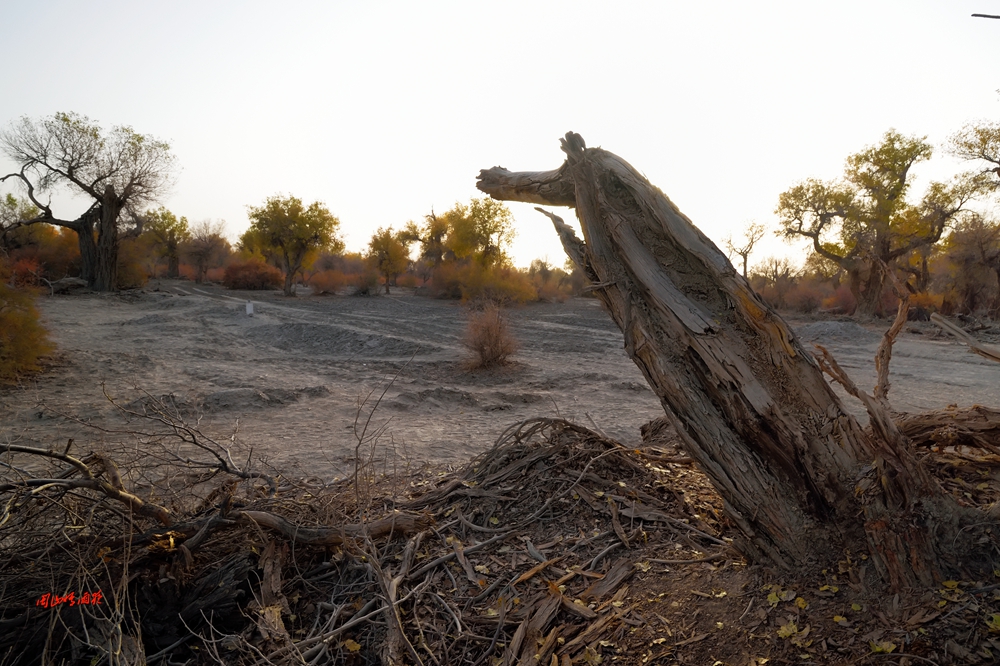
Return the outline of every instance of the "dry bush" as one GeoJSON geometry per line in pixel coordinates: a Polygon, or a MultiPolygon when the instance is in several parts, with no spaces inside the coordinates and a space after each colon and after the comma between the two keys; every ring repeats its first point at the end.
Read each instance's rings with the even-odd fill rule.
{"type": "Polygon", "coordinates": [[[506,365],[517,349],[517,343],[510,331],[507,320],[498,306],[490,304],[481,311],[471,313],[463,343],[475,356],[470,363],[471,369],[488,368],[506,365]]]}
{"type": "Polygon", "coordinates": [[[130,239],[120,243],[117,262],[116,289],[137,289],[145,285],[148,280],[148,273],[143,264],[144,257],[142,249],[135,239],[130,239]]]}
{"type": "Polygon", "coordinates": [[[856,300],[847,285],[841,285],[834,291],[833,295],[823,299],[822,305],[822,309],[831,313],[838,314],[850,314],[854,312],[857,306],[856,300]]]}
{"type": "Polygon", "coordinates": [[[828,288],[825,290],[818,285],[809,281],[801,281],[793,286],[785,296],[785,301],[787,308],[797,313],[808,314],[813,313],[821,307],[824,297],[828,296],[831,290],[828,288]]]}
{"type": "Polygon", "coordinates": [[[329,294],[336,294],[338,290],[347,284],[348,280],[347,276],[340,270],[334,269],[319,271],[309,278],[308,283],[314,294],[318,295],[329,294]]]}
{"type": "Polygon", "coordinates": [[[501,267],[484,267],[474,262],[464,263],[446,262],[434,270],[431,280],[432,291],[438,298],[459,298],[464,301],[473,300],[483,300],[498,303],[523,303],[538,300],[538,292],[526,274],[513,268],[501,267]]]}
{"type": "Polygon", "coordinates": [[[417,288],[420,279],[415,275],[411,273],[407,273],[396,277],[395,286],[406,288],[417,288]]]}
{"type": "Polygon", "coordinates": [[[361,273],[353,276],[351,282],[355,289],[354,295],[359,296],[377,296],[380,292],[380,282],[378,273],[373,269],[369,268],[361,273]]]}
{"type": "Polygon", "coordinates": [[[225,277],[225,269],[221,267],[217,267],[208,269],[205,274],[205,280],[209,282],[222,283],[225,277]]]}
{"type": "Polygon", "coordinates": [[[32,286],[38,286],[40,282],[40,277],[42,273],[42,269],[38,260],[34,258],[26,258],[28,257],[17,260],[10,269],[10,280],[13,286],[19,287],[32,286]]]}
{"type": "Polygon", "coordinates": [[[263,290],[281,288],[283,281],[283,276],[280,270],[268,265],[260,259],[251,258],[245,261],[234,262],[225,268],[222,280],[224,286],[229,289],[252,290],[263,290]]]}
{"type": "Polygon", "coordinates": [[[0,383],[13,381],[25,373],[37,370],[39,359],[53,350],[46,330],[42,327],[30,293],[0,283],[0,383]]]}

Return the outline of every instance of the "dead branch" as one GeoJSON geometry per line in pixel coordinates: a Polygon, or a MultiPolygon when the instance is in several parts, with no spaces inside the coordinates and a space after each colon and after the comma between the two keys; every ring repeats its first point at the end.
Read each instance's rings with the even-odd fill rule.
{"type": "Polygon", "coordinates": [[[990,360],[1000,362],[1000,347],[980,342],[976,340],[962,329],[936,312],[931,315],[931,321],[947,332],[966,344],[973,352],[990,360]]]}

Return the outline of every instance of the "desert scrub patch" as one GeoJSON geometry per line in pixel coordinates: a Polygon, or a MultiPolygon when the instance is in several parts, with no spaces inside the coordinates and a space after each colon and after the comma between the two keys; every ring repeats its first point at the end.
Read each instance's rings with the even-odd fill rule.
{"type": "Polygon", "coordinates": [[[38,361],[53,350],[47,331],[42,326],[30,292],[16,289],[6,284],[0,284],[0,384],[13,381],[22,375],[39,369],[38,361]]]}
{"type": "Polygon", "coordinates": [[[501,309],[495,305],[490,304],[480,311],[470,313],[463,344],[474,355],[469,364],[471,369],[490,368],[508,364],[510,357],[517,351],[517,343],[509,328],[508,322],[501,309]]]}

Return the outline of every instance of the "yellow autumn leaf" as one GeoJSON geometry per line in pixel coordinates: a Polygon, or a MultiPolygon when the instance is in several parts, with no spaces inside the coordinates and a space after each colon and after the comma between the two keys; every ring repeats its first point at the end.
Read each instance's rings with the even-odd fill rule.
{"type": "Polygon", "coordinates": [[[808,607],[808,603],[801,597],[797,597],[795,600],[795,604],[798,608],[802,609],[806,609],[808,607]]]}
{"type": "Polygon", "coordinates": [[[959,583],[957,581],[951,580],[947,580],[949,581],[943,581],[942,584],[945,587],[949,589],[954,589],[958,587],[959,583]]]}
{"type": "Polygon", "coordinates": [[[716,622],[716,627],[719,629],[723,629],[724,627],[724,623],[722,622],[716,622]]]}
{"type": "Polygon", "coordinates": [[[489,521],[491,525],[497,525],[500,523],[499,522],[498,518],[494,517],[491,517],[489,521]]]}
{"type": "Polygon", "coordinates": [[[894,643],[887,641],[879,641],[881,642],[870,641],[870,647],[873,653],[892,653],[897,647],[894,643]]]}
{"type": "Polygon", "coordinates": [[[838,624],[846,623],[847,622],[847,618],[843,616],[839,615],[835,615],[834,617],[833,615],[833,621],[838,624]]]}
{"type": "Polygon", "coordinates": [[[789,622],[784,625],[780,626],[776,634],[781,638],[788,638],[797,634],[798,630],[797,626],[795,622],[789,622]]]}
{"type": "Polygon", "coordinates": [[[862,610],[862,607],[858,604],[853,602],[851,606],[852,610],[853,610],[857,612],[862,610]]]}
{"type": "Polygon", "coordinates": [[[780,601],[778,595],[772,592],[768,595],[767,599],[770,605],[775,608],[780,601]]]}
{"type": "Polygon", "coordinates": [[[987,625],[991,633],[1000,633],[1000,614],[992,614],[988,620],[986,620],[987,625]]]}
{"type": "Polygon", "coordinates": [[[355,641],[351,639],[347,639],[343,645],[346,649],[353,653],[359,652],[362,646],[355,641]]]}

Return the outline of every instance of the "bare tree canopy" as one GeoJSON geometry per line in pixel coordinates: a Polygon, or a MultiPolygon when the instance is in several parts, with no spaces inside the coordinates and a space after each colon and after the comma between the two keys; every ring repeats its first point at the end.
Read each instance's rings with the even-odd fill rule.
{"type": "Polygon", "coordinates": [[[585,236],[582,242],[558,216],[548,213],[569,257],[586,272],[595,292],[623,333],[626,352],[644,374],[691,455],[703,468],[724,500],[725,512],[743,534],[736,546],[751,559],[789,569],[825,562],[845,551],[868,552],[881,578],[893,586],[930,585],[946,576],[993,569],[988,554],[994,540],[982,531],[995,522],[953,501],[918,463],[908,442],[888,415],[884,400],[862,393],[829,357],[823,360],[827,370],[864,403],[871,417],[872,433],[863,430],[826,383],[817,360],[805,350],[787,325],[749,286],[724,255],[671,201],[622,159],[602,149],[586,148],[581,136],[569,132],[562,143],[567,159],[558,170],[513,173],[499,167],[480,172],[478,188],[499,199],[574,206],[585,236]]]}
{"type": "Polygon", "coordinates": [[[175,161],[168,144],[151,136],[139,134],[127,126],[117,126],[106,132],[95,122],[84,116],[73,113],[58,113],[38,120],[24,117],[0,133],[0,148],[19,165],[19,171],[3,176],[0,181],[15,180],[23,185],[31,202],[40,210],[39,214],[23,223],[44,222],[73,229],[79,237],[83,277],[95,291],[108,291],[116,288],[118,248],[119,241],[124,237],[139,234],[142,225],[140,211],[163,194],[169,184],[175,161]],[[92,200],[92,204],[84,214],[73,220],[58,218],[51,208],[51,195],[59,187],[92,200]]]}

